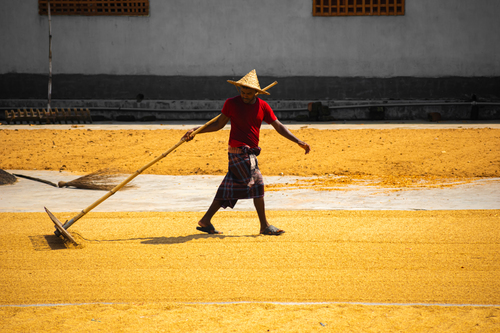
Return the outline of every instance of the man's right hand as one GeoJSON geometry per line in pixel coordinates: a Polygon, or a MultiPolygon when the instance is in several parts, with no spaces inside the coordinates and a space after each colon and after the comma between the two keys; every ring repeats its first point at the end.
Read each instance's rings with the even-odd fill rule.
{"type": "Polygon", "coordinates": [[[199,127],[191,129],[189,131],[185,133],[185,135],[181,138],[185,140],[183,141],[190,141],[195,137],[191,135],[194,131],[196,131],[199,127]]]}

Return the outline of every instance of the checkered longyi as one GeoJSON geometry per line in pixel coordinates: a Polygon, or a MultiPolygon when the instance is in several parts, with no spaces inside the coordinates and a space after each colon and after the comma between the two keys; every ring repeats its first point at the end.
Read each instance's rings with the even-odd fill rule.
{"type": "Polygon", "coordinates": [[[247,146],[243,146],[240,153],[228,153],[229,161],[229,170],[218,189],[214,200],[223,200],[222,208],[234,207],[239,199],[248,199],[264,197],[264,184],[262,175],[258,167],[257,157],[260,153],[261,149],[259,147],[255,148],[250,148],[247,146]]]}

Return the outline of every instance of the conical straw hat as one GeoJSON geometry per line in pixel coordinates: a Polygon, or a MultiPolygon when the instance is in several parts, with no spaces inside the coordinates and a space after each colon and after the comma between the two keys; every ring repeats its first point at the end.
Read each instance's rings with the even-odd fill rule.
{"type": "Polygon", "coordinates": [[[241,86],[257,90],[259,92],[257,93],[269,95],[271,94],[261,89],[259,83],[255,69],[251,71],[238,81],[227,80],[227,83],[228,82],[236,86],[241,86]]]}

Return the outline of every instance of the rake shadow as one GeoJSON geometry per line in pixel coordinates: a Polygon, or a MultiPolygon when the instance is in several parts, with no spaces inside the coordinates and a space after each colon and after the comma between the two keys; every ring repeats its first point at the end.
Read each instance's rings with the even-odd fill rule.
{"type": "Polygon", "coordinates": [[[28,236],[33,246],[36,251],[41,251],[60,250],[67,249],[67,248],[63,240],[55,235],[39,235],[35,236],[28,236]]]}

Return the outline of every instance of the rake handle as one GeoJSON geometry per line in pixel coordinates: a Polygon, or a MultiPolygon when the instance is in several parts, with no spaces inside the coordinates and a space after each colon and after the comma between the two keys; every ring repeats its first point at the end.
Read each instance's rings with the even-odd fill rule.
{"type": "Polygon", "coordinates": [[[59,187],[54,183],[49,181],[34,177],[24,175],[20,174],[13,174],[14,176],[23,178],[40,182],[56,187],[59,187]]]}
{"type": "MultiPolygon", "coordinates": [[[[186,142],[186,138],[183,137],[180,141],[162,154],[150,162],[139,169],[115,187],[102,197],[92,204],[83,210],[77,215],[70,220],[65,222],[63,228],[66,230],[73,224],[86,214],[115,193],[131,181],[145,170],[159,161],[176,149],[185,142],[186,142]]],[[[193,137],[201,131],[216,121],[217,121],[221,114],[218,115],[191,133],[190,137],[193,137]]],[[[261,90],[265,90],[264,91],[272,87],[278,83],[277,80],[261,90]]],[[[58,237],[60,235],[60,231],[56,229],[55,233],[58,237]]]]}
{"type": "Polygon", "coordinates": [[[263,90],[265,91],[269,89],[279,83],[276,81],[274,81],[274,82],[262,89],[263,90]]]}

